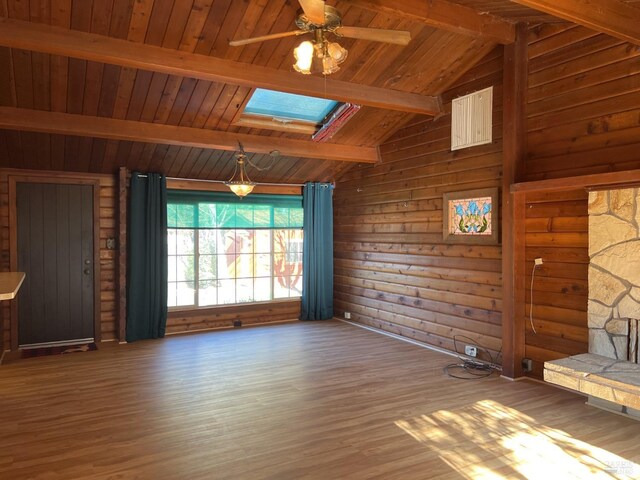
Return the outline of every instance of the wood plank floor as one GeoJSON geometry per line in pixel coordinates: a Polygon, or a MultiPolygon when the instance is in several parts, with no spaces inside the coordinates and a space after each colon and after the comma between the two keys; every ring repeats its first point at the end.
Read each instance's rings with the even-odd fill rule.
{"type": "Polygon", "coordinates": [[[633,478],[640,475],[640,423],[587,406],[582,397],[531,381],[511,382],[496,377],[470,381],[451,379],[441,371],[453,358],[340,322],[308,322],[180,336],[73,354],[22,360],[0,367],[0,479],[352,479],[545,478],[633,478]]]}

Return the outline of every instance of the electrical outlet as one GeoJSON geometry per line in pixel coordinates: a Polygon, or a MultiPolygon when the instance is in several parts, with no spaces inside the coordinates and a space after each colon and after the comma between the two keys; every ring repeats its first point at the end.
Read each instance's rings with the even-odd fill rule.
{"type": "Polygon", "coordinates": [[[465,347],[465,354],[472,357],[477,357],[477,346],[467,345],[465,347]]]}
{"type": "Polygon", "coordinates": [[[528,358],[523,358],[521,363],[522,367],[522,368],[525,373],[530,372],[533,370],[532,359],[528,358]]]}
{"type": "Polygon", "coordinates": [[[344,318],[348,320],[351,319],[351,315],[350,312],[344,312],[344,318]]]}
{"type": "Polygon", "coordinates": [[[536,258],[535,259],[535,265],[538,266],[543,264],[543,259],[540,257],[536,258]]]}

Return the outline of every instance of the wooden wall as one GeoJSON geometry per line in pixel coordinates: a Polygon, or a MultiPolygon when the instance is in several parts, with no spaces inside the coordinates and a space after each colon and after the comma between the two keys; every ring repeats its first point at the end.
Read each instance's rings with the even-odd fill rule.
{"type": "MultiPolygon", "coordinates": [[[[528,155],[524,164],[525,180],[538,180],[640,168],[640,154],[637,146],[640,130],[640,47],[573,25],[547,25],[530,30],[529,57],[528,122],[528,155]]],[[[545,263],[536,273],[534,288],[534,324],[538,333],[534,335],[527,316],[526,321],[526,355],[534,360],[534,376],[541,376],[543,361],[585,352],[588,348],[587,305],[588,226],[586,191],[527,194],[526,231],[526,313],[529,314],[531,268],[536,257],[541,257],[545,263]]]]}
{"type": "Polygon", "coordinates": [[[567,192],[528,194],[527,199],[525,224],[526,290],[526,312],[528,316],[524,319],[526,331],[525,356],[533,360],[533,375],[541,378],[544,361],[561,358],[588,351],[587,304],[588,284],[587,280],[588,258],[588,233],[587,194],[585,189],[567,192]],[[533,325],[537,333],[533,333],[531,325],[531,278],[534,259],[540,257],[545,262],[536,269],[533,287],[533,325]]]}
{"type": "Polygon", "coordinates": [[[243,326],[249,326],[261,324],[279,323],[297,320],[300,314],[300,299],[278,301],[241,305],[232,305],[206,309],[175,311],[169,312],[166,333],[171,334],[233,327],[235,321],[241,321],[243,326]]]}
{"type": "Polygon", "coordinates": [[[497,246],[468,246],[444,244],[442,240],[442,193],[447,192],[500,186],[502,160],[502,48],[497,48],[462,78],[443,96],[448,113],[437,119],[418,119],[399,131],[381,148],[382,162],[376,165],[353,168],[338,180],[334,196],[335,280],[334,295],[337,316],[348,310],[354,321],[419,340],[450,350],[454,350],[453,335],[467,335],[471,340],[461,339],[462,344],[473,342],[487,347],[496,356],[501,346],[501,248],[497,246]],[[494,139],[493,144],[450,152],[450,99],[491,85],[494,86],[494,139]]]}

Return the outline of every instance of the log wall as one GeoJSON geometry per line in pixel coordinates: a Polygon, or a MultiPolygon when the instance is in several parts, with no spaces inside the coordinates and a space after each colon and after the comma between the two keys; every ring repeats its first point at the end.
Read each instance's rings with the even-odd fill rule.
{"type": "MultiPolygon", "coordinates": [[[[527,122],[528,126],[528,155],[524,164],[525,180],[538,180],[634,169],[640,168],[640,158],[637,145],[640,132],[640,47],[573,25],[547,25],[530,30],[527,122]]],[[[588,226],[586,191],[554,192],[544,194],[527,194],[526,231],[526,314],[530,314],[531,300],[530,290],[531,271],[535,257],[542,257],[545,264],[537,270],[533,291],[535,335],[526,317],[526,355],[534,360],[534,376],[541,376],[543,361],[585,352],[588,348],[587,304],[588,226]]]]}
{"type": "Polygon", "coordinates": [[[334,296],[337,316],[349,311],[354,321],[415,339],[454,351],[454,336],[459,338],[461,350],[466,342],[486,346],[495,358],[501,346],[501,246],[453,245],[443,243],[442,226],[442,194],[448,192],[500,186],[502,159],[502,48],[498,48],[458,81],[457,85],[443,96],[447,113],[438,119],[419,119],[399,131],[381,147],[382,162],[376,165],[353,168],[337,181],[334,200],[335,276],[334,296]],[[494,86],[494,139],[493,144],[450,152],[450,99],[491,85],[494,86]]]}

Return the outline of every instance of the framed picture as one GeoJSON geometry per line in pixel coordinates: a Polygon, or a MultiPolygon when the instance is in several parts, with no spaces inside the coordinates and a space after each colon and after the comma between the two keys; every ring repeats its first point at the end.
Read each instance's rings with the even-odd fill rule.
{"type": "Polygon", "coordinates": [[[487,188],[460,192],[451,192],[443,194],[443,238],[446,243],[484,244],[499,244],[498,225],[499,218],[498,205],[498,188],[487,188]]]}

